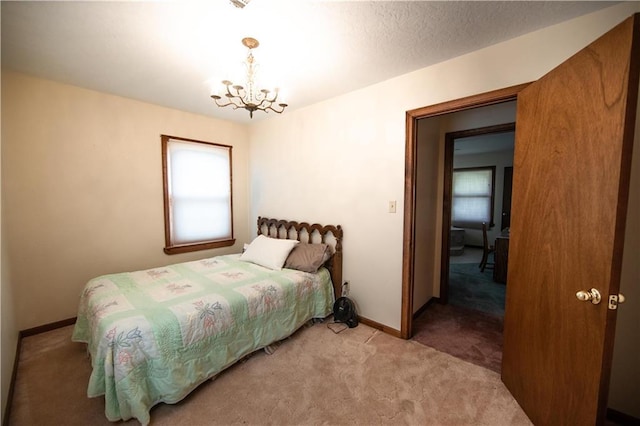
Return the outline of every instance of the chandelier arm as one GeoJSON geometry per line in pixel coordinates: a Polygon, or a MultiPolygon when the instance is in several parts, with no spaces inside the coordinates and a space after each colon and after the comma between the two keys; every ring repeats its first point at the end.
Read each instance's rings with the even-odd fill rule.
{"type": "Polygon", "coordinates": [[[276,92],[274,92],[274,94],[272,98],[271,99],[267,96],[265,94],[265,99],[264,97],[263,102],[268,102],[269,104],[270,105],[277,102],[278,97],[278,93],[276,92]]]}
{"type": "Polygon", "coordinates": [[[225,104],[222,104],[218,102],[218,99],[214,98],[213,98],[216,105],[220,107],[233,106],[233,109],[238,109],[238,105],[233,102],[229,102],[225,104]]]}
{"type": "Polygon", "coordinates": [[[227,87],[226,85],[227,93],[229,98],[236,98],[243,99],[246,94],[246,90],[244,88],[240,89],[238,89],[235,87],[233,87],[235,93],[231,92],[230,85],[228,85],[227,87]]]}
{"type": "Polygon", "coordinates": [[[276,93],[274,90],[273,97],[271,98],[269,98],[268,94],[272,92],[269,91],[265,94],[263,94],[264,98],[264,100],[272,103],[276,101],[278,97],[277,91],[276,93]]]}
{"type": "Polygon", "coordinates": [[[275,109],[271,106],[270,106],[266,108],[265,107],[265,112],[267,112],[267,110],[270,110],[278,114],[281,114],[285,109],[285,107],[281,107],[283,108],[279,111],[275,109]]]}
{"type": "Polygon", "coordinates": [[[257,107],[260,109],[262,109],[267,108],[271,106],[273,102],[269,100],[265,99],[262,99],[258,105],[257,103],[257,107]]]}

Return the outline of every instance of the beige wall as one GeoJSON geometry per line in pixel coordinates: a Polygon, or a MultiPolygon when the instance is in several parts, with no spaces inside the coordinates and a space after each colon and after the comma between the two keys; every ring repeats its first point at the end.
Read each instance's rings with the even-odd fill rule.
{"type": "MultiPolygon", "coordinates": [[[[15,323],[15,313],[11,287],[9,279],[9,265],[6,247],[5,228],[4,216],[2,214],[4,192],[2,192],[0,198],[0,314],[0,346],[1,350],[0,357],[0,422],[4,417],[5,411],[15,357],[18,337],[18,329],[15,323]]],[[[2,158],[2,140],[0,137],[0,159],[2,158]]],[[[0,186],[2,182],[2,169],[0,160],[0,186]]],[[[0,118],[0,135],[2,122],[0,118]]]]}
{"type": "Polygon", "coordinates": [[[244,126],[207,117],[165,108],[106,94],[13,73],[2,74],[2,161],[5,229],[2,236],[7,244],[17,328],[22,330],[75,316],[81,288],[91,278],[104,274],[145,268],[237,251],[248,238],[247,202],[248,198],[248,135],[244,126]],[[160,134],[165,134],[233,145],[233,159],[235,247],[181,255],[168,256],[163,253],[164,239],[161,155],[160,134]]]}
{"type": "MultiPolygon", "coordinates": [[[[1,254],[0,278],[1,282],[0,295],[0,310],[1,314],[0,323],[1,327],[0,332],[1,337],[0,346],[1,350],[0,359],[1,402],[0,411],[0,419],[4,418],[4,410],[6,406],[12,373],[15,359],[19,330],[16,324],[13,294],[9,277],[9,265],[6,247],[6,238],[2,238],[1,243],[2,247],[0,248],[1,254]]],[[[4,230],[0,232],[3,237],[6,234],[4,230]]],[[[4,220],[2,220],[2,228],[4,228],[4,220]]]]}
{"type": "Polygon", "coordinates": [[[263,215],[341,224],[344,228],[344,278],[351,283],[351,295],[357,303],[361,315],[397,330],[401,329],[403,202],[398,202],[397,214],[388,213],[388,201],[404,199],[405,111],[536,80],[640,8],[637,3],[623,3],[592,14],[532,33],[320,103],[253,124],[250,129],[251,168],[251,187],[250,218],[263,215]]]}
{"type": "MultiPolygon", "coordinates": [[[[434,117],[417,121],[416,138],[416,169],[415,208],[414,271],[413,314],[423,307],[433,296],[437,286],[435,280],[434,272],[440,270],[439,259],[435,254],[439,252],[441,238],[435,236],[442,234],[438,226],[438,218],[442,216],[440,199],[442,195],[440,188],[441,163],[444,155],[444,146],[439,143],[440,130],[442,117],[434,117]]],[[[439,281],[439,272],[437,276],[439,281]]]]}

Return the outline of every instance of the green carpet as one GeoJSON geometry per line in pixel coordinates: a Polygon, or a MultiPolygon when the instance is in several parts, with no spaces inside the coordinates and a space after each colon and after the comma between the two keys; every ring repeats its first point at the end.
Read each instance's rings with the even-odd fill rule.
{"type": "Polygon", "coordinates": [[[500,317],[504,316],[505,297],[506,285],[493,282],[493,269],[486,269],[482,273],[477,263],[451,263],[449,274],[449,303],[455,306],[463,307],[476,310],[500,317]]]}

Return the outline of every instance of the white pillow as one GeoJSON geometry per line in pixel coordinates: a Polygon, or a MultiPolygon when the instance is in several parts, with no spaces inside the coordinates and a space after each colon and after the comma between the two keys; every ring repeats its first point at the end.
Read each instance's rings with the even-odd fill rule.
{"type": "Polygon", "coordinates": [[[291,251],[299,242],[296,240],[272,238],[260,235],[252,241],[244,252],[240,257],[240,260],[251,262],[274,270],[281,270],[286,259],[291,251]]]}

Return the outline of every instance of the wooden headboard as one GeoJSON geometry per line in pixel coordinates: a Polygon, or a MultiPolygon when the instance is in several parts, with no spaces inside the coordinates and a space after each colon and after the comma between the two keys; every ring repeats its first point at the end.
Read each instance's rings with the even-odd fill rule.
{"type": "Polygon", "coordinates": [[[265,235],[273,238],[288,239],[295,239],[302,242],[313,243],[323,243],[328,244],[333,247],[334,253],[326,266],[329,270],[334,288],[335,298],[341,297],[342,291],[342,245],[343,231],[341,226],[312,224],[301,222],[273,219],[258,217],[257,224],[257,235],[265,235]]]}

